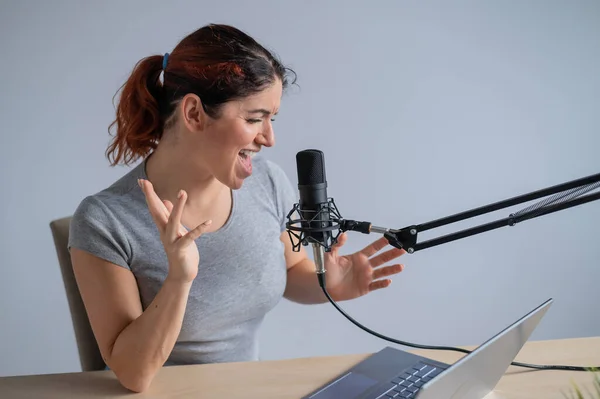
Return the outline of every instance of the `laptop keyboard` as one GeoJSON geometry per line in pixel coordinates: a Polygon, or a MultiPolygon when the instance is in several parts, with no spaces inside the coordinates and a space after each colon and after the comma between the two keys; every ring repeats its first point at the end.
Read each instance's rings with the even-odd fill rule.
{"type": "Polygon", "coordinates": [[[399,399],[414,398],[419,390],[424,384],[432,379],[443,371],[444,369],[421,362],[417,362],[411,369],[407,369],[398,376],[394,378],[387,384],[381,387],[378,391],[373,393],[370,399],[383,399],[394,398],[399,399]]]}

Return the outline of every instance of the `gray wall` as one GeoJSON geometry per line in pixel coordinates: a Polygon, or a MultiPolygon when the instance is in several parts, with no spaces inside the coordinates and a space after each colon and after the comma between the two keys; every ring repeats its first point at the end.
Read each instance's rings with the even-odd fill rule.
{"type": "MultiPolygon", "coordinates": [[[[127,170],[109,167],[103,153],[109,138],[106,129],[113,117],[112,96],[135,62],[145,55],[168,52],[183,35],[208,22],[226,22],[244,29],[273,49],[299,73],[299,86],[286,95],[277,124],[277,145],[265,155],[282,165],[295,185],[295,152],[312,146],[325,151],[330,192],[344,216],[393,227],[419,223],[544,187],[600,172],[600,2],[591,1],[416,2],[383,1],[369,2],[145,1],[116,2],[40,1],[13,2],[0,6],[0,91],[2,196],[0,256],[0,375],[79,371],[69,313],[48,224],[53,219],[71,214],[83,196],[104,188],[127,170]]],[[[407,269],[385,290],[342,305],[355,318],[382,333],[412,342],[453,345],[478,344],[547,298],[554,297],[556,302],[533,336],[533,340],[600,335],[599,301],[600,251],[595,245],[600,234],[600,201],[403,257],[407,269]]],[[[262,356],[267,359],[374,351],[388,344],[350,325],[331,305],[302,306],[283,301],[267,318],[261,333],[262,356]]],[[[423,239],[507,215],[514,208],[424,235],[423,239]]],[[[345,251],[356,251],[377,237],[352,234],[345,251]]]]}

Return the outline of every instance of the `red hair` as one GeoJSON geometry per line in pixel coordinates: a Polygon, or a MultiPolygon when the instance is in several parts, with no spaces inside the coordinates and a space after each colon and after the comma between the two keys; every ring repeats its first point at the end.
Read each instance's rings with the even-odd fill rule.
{"type": "Polygon", "coordinates": [[[160,87],[158,81],[162,66],[163,56],[154,55],[143,59],[137,63],[132,73],[121,89],[121,97],[116,112],[116,119],[109,125],[109,130],[116,126],[117,132],[107,151],[107,158],[112,158],[111,165],[115,165],[121,163],[128,164],[140,157],[144,157],[157,146],[157,142],[161,135],[159,129],[165,124],[161,119],[156,93],[160,87]]]}
{"type": "Polygon", "coordinates": [[[226,102],[253,94],[274,83],[276,78],[280,79],[285,89],[287,85],[286,73],[289,69],[285,67],[266,49],[245,33],[231,26],[211,24],[197,30],[183,39],[168,56],[166,66],[163,71],[164,56],[158,55],[149,56],[139,61],[135,66],[130,76],[120,89],[121,93],[116,112],[116,119],[109,125],[109,133],[113,126],[116,130],[113,140],[105,152],[113,166],[121,163],[128,164],[146,156],[156,148],[162,136],[165,125],[174,111],[179,100],[188,93],[194,93],[200,97],[205,112],[212,117],[218,117],[220,107],[226,102]]]}

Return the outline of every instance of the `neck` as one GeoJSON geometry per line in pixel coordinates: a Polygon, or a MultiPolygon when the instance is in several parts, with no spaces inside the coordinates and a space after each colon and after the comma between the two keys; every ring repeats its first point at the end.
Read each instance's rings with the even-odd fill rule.
{"type": "Polygon", "coordinates": [[[192,165],[189,157],[178,155],[174,152],[170,153],[169,148],[159,146],[148,159],[146,165],[146,174],[156,193],[163,200],[168,200],[175,204],[179,190],[186,190],[188,197],[185,207],[196,212],[210,212],[221,195],[229,189],[208,172],[198,172],[198,165],[192,165]]]}

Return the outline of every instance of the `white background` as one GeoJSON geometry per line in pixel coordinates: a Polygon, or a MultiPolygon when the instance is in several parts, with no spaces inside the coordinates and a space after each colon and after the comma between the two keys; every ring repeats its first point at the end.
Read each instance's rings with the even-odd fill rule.
{"type": "MultiPolygon", "coordinates": [[[[70,316],[48,222],[72,213],[82,198],[105,187],[127,171],[123,168],[110,168],[103,155],[109,140],[107,128],[114,115],[112,97],[140,57],[169,52],[183,36],[209,22],[224,22],[245,30],[275,52],[298,73],[300,86],[286,93],[276,125],[277,145],[264,153],[283,167],[296,185],[295,152],[310,147],[325,151],[329,189],[344,216],[394,228],[433,219],[570,180],[600,172],[600,3],[593,1],[504,1],[500,2],[344,1],[101,1],[5,1],[0,7],[1,220],[0,261],[0,375],[79,371],[79,366],[70,316]]],[[[531,339],[548,339],[600,335],[598,311],[600,271],[599,227],[600,202],[596,202],[403,257],[406,269],[387,289],[342,305],[353,317],[383,334],[418,343],[451,345],[478,344],[549,297],[556,300],[531,339]]],[[[263,359],[368,352],[389,344],[352,326],[331,305],[303,306],[283,301],[267,318],[260,335],[263,359]]],[[[518,207],[425,234],[424,239],[508,215],[518,207]]],[[[353,234],[345,251],[356,251],[377,237],[353,234]]]]}

